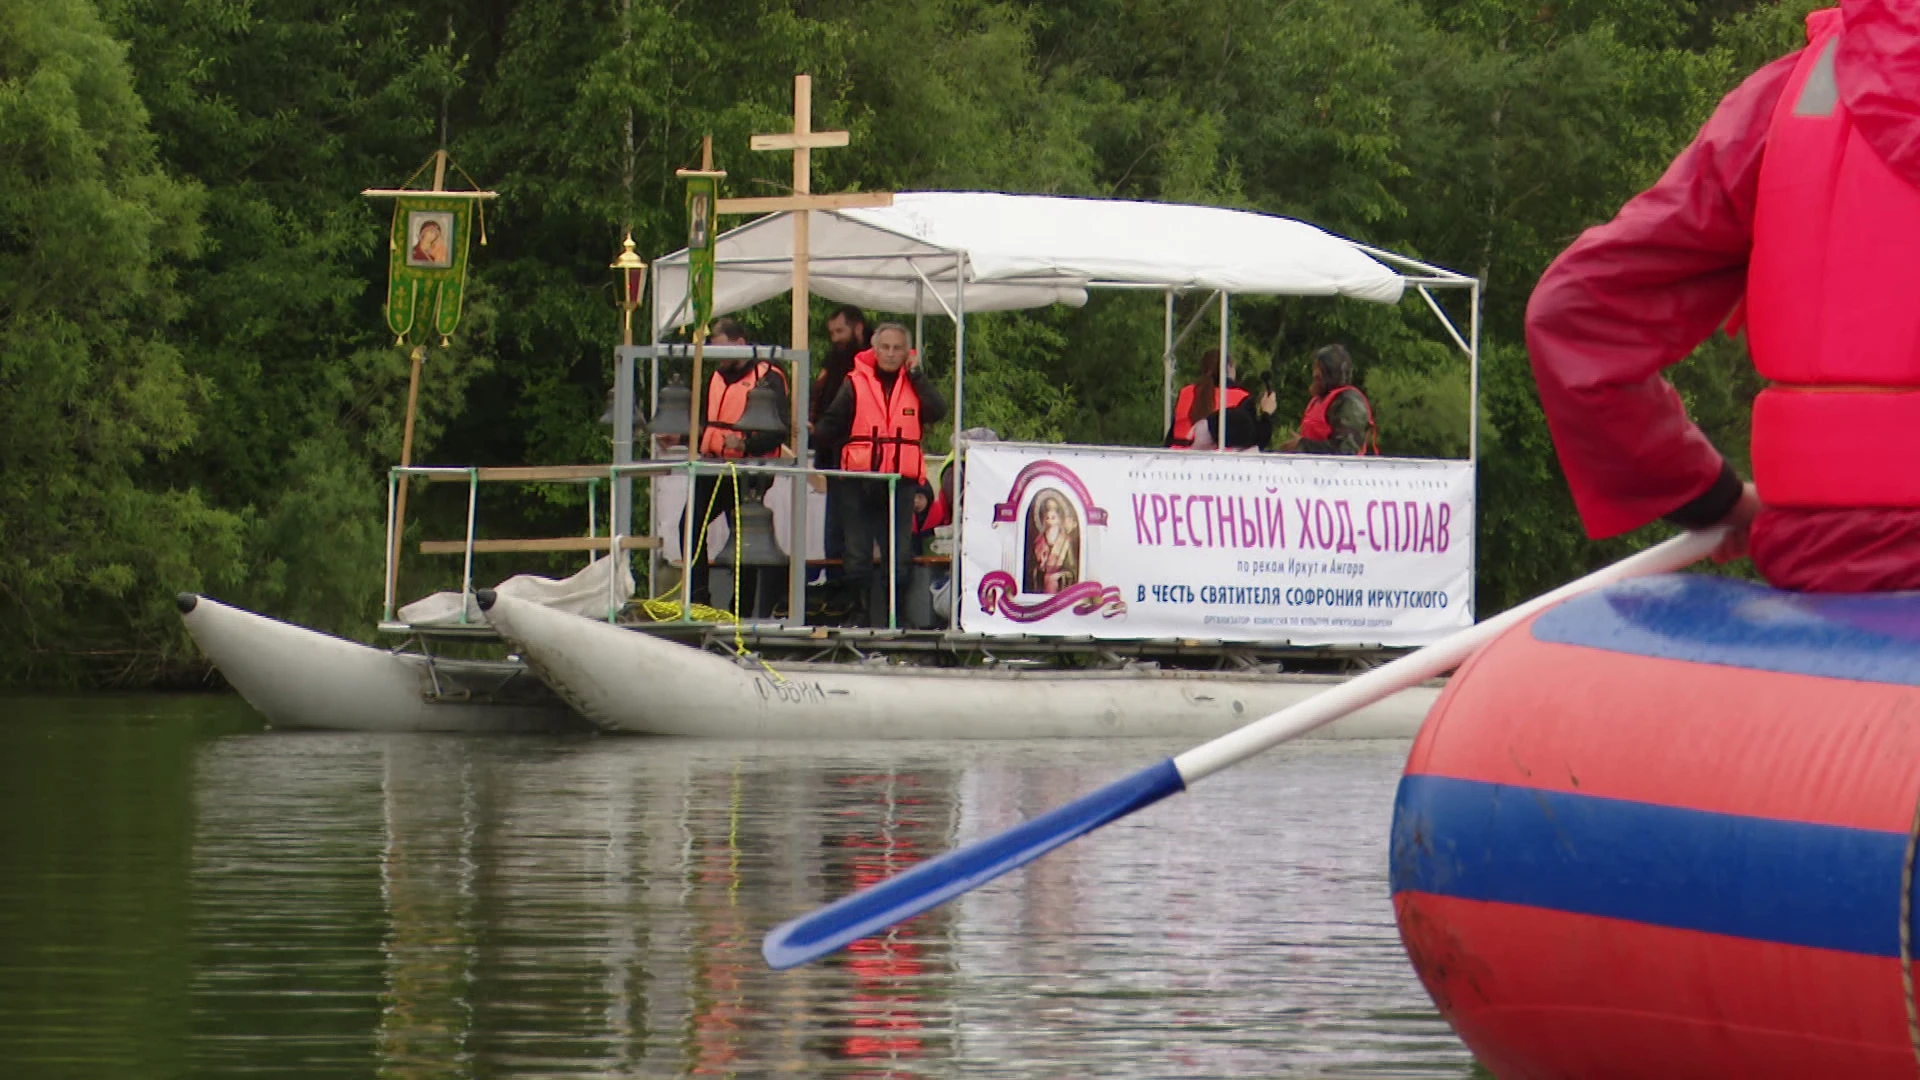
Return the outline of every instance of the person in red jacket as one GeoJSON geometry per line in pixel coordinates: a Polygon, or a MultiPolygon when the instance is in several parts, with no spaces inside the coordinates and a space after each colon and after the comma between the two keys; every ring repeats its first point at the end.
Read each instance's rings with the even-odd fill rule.
{"type": "Polygon", "coordinates": [[[1846,0],[1808,17],[1809,46],[1761,68],[1725,97],[1705,126],[1653,187],[1630,200],[1612,221],[1588,230],[1549,267],[1529,300],[1525,333],[1544,411],[1584,528],[1595,539],[1618,535],[1661,518],[1685,527],[1731,526],[1717,559],[1749,555],[1771,585],[1802,591],[1861,592],[1920,588],[1920,477],[1913,466],[1920,436],[1920,318],[1905,263],[1920,237],[1920,4],[1893,0],[1846,0]],[[1773,383],[1756,402],[1752,450],[1756,482],[1745,485],[1684,411],[1679,395],[1661,374],[1722,326],[1746,332],[1757,369],[1773,383]]]}

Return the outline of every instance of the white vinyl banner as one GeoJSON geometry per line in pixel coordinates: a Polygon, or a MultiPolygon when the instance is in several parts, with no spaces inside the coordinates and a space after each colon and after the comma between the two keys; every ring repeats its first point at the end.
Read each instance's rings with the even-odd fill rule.
{"type": "Polygon", "coordinates": [[[1471,624],[1473,472],[1468,462],[1294,455],[1226,454],[1004,443],[972,445],[965,461],[960,573],[963,629],[976,633],[1117,638],[1167,637],[1303,644],[1420,645],[1471,624]]]}

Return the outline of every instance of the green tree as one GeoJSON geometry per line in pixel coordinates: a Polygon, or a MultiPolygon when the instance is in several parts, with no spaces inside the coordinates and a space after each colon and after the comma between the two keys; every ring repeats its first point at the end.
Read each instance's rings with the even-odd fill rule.
{"type": "Polygon", "coordinates": [[[163,582],[185,589],[233,582],[244,520],[207,504],[198,491],[165,482],[165,466],[193,441],[210,395],[208,380],[193,374],[169,333],[183,306],[174,283],[180,262],[198,249],[200,189],[163,168],[121,44],[111,37],[88,0],[24,0],[0,12],[0,611],[0,676],[11,680],[123,682],[150,679],[177,650],[181,635],[163,582]]]}

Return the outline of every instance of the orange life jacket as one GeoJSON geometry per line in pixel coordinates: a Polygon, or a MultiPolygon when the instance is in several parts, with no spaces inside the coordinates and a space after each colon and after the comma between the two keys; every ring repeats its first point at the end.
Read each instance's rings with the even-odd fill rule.
{"type": "Polygon", "coordinates": [[[1920,309],[1913,292],[1912,252],[1920,241],[1920,189],[1892,170],[1856,128],[1838,91],[1833,64],[1844,28],[1840,9],[1828,9],[1808,15],[1808,43],[1772,116],[1759,178],[1744,313],[1751,355],[1759,373],[1771,382],[1754,403],[1751,450],[1754,481],[1763,504],[1786,507],[1920,507],[1920,358],[1920,309]]]}
{"type": "Polygon", "coordinates": [[[1357,453],[1362,456],[1379,454],[1376,427],[1370,404],[1363,392],[1352,386],[1334,387],[1320,396],[1310,400],[1301,420],[1298,434],[1302,440],[1327,441],[1333,437],[1333,429],[1326,415],[1334,400],[1342,393],[1350,391],[1359,397],[1367,413],[1367,435],[1357,453]]]}
{"type": "Polygon", "coordinates": [[[721,372],[716,370],[710,378],[706,402],[706,421],[701,440],[701,454],[706,457],[739,458],[746,456],[744,450],[727,448],[725,434],[736,430],[733,426],[744,412],[748,395],[761,379],[767,376],[771,366],[767,361],[757,362],[747,375],[732,383],[727,382],[721,372]]]}
{"type": "MultiPolygon", "coordinates": [[[[1194,424],[1190,418],[1196,388],[1194,384],[1187,384],[1181,388],[1175,404],[1169,446],[1178,449],[1190,449],[1194,443],[1193,430],[1194,424]]],[[[1229,387],[1226,392],[1226,408],[1230,409],[1239,407],[1249,396],[1248,391],[1239,387],[1229,387]]],[[[1220,408],[1220,387],[1212,386],[1215,411],[1220,408]]]]}
{"type": "Polygon", "coordinates": [[[873,354],[870,349],[858,355],[847,379],[854,396],[854,413],[848,439],[841,451],[841,468],[848,471],[886,473],[897,473],[908,480],[921,481],[927,477],[921,445],[920,403],[906,367],[899,369],[890,397],[883,395],[873,354]]]}

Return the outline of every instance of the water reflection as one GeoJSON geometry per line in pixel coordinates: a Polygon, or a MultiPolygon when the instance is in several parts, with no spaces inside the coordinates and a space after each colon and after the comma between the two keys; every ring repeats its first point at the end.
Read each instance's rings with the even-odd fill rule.
{"type": "MultiPolygon", "coordinates": [[[[834,1049],[839,1058],[865,1066],[849,1074],[857,1077],[886,1078],[914,1075],[931,1048],[943,1056],[949,1042],[935,1029],[944,1028],[921,990],[930,969],[924,958],[930,929],[945,921],[947,912],[936,910],[854,943],[833,961],[849,978],[844,994],[843,1022],[851,1028],[838,1035],[834,1049]]],[[[835,811],[844,830],[825,841],[837,856],[829,861],[830,895],[838,896],[881,881],[927,857],[929,848],[940,849],[948,832],[946,814],[933,821],[941,806],[951,805],[942,776],[917,772],[856,773],[831,777],[843,808],[835,811]],[[932,801],[921,794],[928,781],[940,790],[932,801]]]]}
{"type": "MultiPolygon", "coordinates": [[[[177,763],[181,780],[155,798],[185,800],[179,856],[154,862],[148,878],[172,878],[182,900],[147,937],[167,949],[147,981],[184,987],[185,1008],[147,1020],[147,1047],[175,1046],[185,1073],[296,1076],[935,1076],[1470,1075],[1465,1052],[1433,1013],[1398,948],[1385,888],[1386,825],[1404,744],[1301,747],[1272,754],[1045,858],[1020,873],[807,968],[774,974],[759,960],[759,937],[780,920],[1058,803],[1178,746],[1129,743],[748,745],[699,741],[254,734],[196,741],[177,763]]],[[[37,872],[43,888],[164,894],[160,881],[48,866],[0,846],[0,870],[16,892],[37,872]]],[[[79,976],[39,981],[53,1008],[77,1008],[90,985],[79,976]]],[[[0,1062],[27,1037],[0,1023],[0,1062]]],[[[90,1046],[76,1041],[60,1050],[83,1061],[90,1046]]]]}

